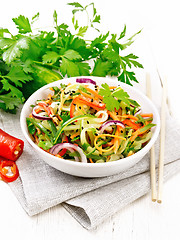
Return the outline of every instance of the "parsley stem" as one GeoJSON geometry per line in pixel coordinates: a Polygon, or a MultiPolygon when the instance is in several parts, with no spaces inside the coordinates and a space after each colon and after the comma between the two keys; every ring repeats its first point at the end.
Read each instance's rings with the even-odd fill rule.
{"type": "Polygon", "coordinates": [[[44,63],[37,61],[33,61],[33,62],[43,66],[49,66],[53,68],[54,69],[59,70],[59,67],[55,66],[56,65],[46,63],[45,65],[44,63]]]}

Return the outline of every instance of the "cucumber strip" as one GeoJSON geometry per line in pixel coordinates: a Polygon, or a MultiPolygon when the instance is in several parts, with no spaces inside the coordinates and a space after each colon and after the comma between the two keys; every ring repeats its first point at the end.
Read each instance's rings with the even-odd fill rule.
{"type": "Polygon", "coordinates": [[[57,132],[56,126],[55,125],[53,121],[49,120],[47,120],[49,125],[50,125],[50,126],[52,133],[52,134],[54,138],[57,132]]]}
{"type": "Polygon", "coordinates": [[[48,131],[41,123],[36,121],[36,120],[32,118],[28,118],[26,119],[32,123],[37,127],[43,132],[45,133],[50,140],[52,143],[53,141],[53,137],[52,136],[48,131]]]}
{"type": "Polygon", "coordinates": [[[62,125],[58,131],[57,132],[55,136],[54,143],[55,144],[56,144],[61,134],[65,128],[66,127],[70,124],[74,122],[75,121],[83,119],[92,118],[96,117],[95,116],[89,115],[78,115],[80,116],[76,116],[70,119],[64,123],[62,125]]]}
{"type": "Polygon", "coordinates": [[[89,153],[93,151],[94,153],[94,155],[99,155],[99,151],[96,150],[94,151],[95,148],[91,147],[89,143],[87,142],[86,135],[86,131],[88,131],[88,128],[84,128],[81,132],[80,137],[81,144],[84,145],[84,144],[88,146],[87,147],[86,151],[89,153]]]}

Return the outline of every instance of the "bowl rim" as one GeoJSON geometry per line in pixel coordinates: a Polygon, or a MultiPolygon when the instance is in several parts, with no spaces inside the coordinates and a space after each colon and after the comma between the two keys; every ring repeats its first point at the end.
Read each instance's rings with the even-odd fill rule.
{"type": "Polygon", "coordinates": [[[51,157],[53,160],[58,161],[64,163],[65,161],[67,165],[89,168],[101,168],[105,166],[109,167],[119,165],[120,163],[122,164],[127,161],[127,158],[128,158],[128,161],[133,161],[133,159],[140,158],[140,157],[145,155],[151,148],[157,139],[160,131],[160,117],[157,109],[153,102],[142,92],[138,89],[133,86],[128,85],[122,82],[120,82],[116,79],[113,79],[109,77],[86,76],[78,76],[76,77],[64,78],[48,84],[40,88],[31,95],[27,100],[23,106],[20,116],[20,123],[21,129],[26,139],[31,145],[33,147],[40,153],[45,157],[51,157]],[[145,146],[140,150],[134,154],[130,156],[125,158],[114,161],[101,163],[97,164],[94,164],[79,162],[72,161],[67,159],[59,158],[50,154],[46,152],[42,149],[37,146],[32,140],[29,135],[27,129],[25,112],[27,107],[29,104],[29,102],[32,103],[31,99],[32,100],[36,94],[38,94],[42,91],[46,89],[46,90],[54,85],[64,81],[71,81],[77,78],[90,78],[95,80],[95,79],[103,83],[104,83],[104,80],[109,80],[115,84],[119,85],[124,86],[129,89],[133,89],[134,92],[144,98],[151,106],[155,115],[156,115],[156,124],[155,129],[153,133],[153,135],[147,145],[145,146]]]}

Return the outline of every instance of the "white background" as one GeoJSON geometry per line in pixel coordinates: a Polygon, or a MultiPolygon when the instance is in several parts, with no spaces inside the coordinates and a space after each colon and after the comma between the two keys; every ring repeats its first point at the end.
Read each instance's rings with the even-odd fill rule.
{"type": "MultiPolygon", "coordinates": [[[[93,231],[88,231],[82,228],[61,206],[48,210],[43,213],[31,218],[27,216],[14,196],[7,185],[0,181],[0,227],[1,231],[0,238],[8,239],[33,239],[37,240],[46,239],[130,239],[174,239],[179,239],[180,190],[179,186],[180,180],[180,172],[165,184],[164,189],[163,204],[160,205],[152,203],[149,194],[136,201],[122,210],[93,231]]],[[[158,101],[160,105],[160,84],[156,70],[158,68],[162,78],[167,77],[168,83],[168,94],[173,114],[180,122],[180,109],[179,104],[180,96],[179,92],[180,82],[179,70],[180,46],[180,26],[179,1],[171,0],[172,1],[154,0],[149,1],[137,0],[138,1],[130,0],[125,1],[119,0],[103,1],[94,0],[97,11],[101,16],[101,23],[99,27],[102,33],[110,32],[120,34],[125,23],[127,26],[127,36],[129,37],[136,32],[143,28],[142,34],[138,35],[135,42],[131,48],[132,52],[139,56],[141,62],[144,66],[144,70],[136,70],[137,76],[140,83],[135,85],[143,91],[145,88],[145,73],[149,71],[153,84],[153,101],[158,101]]],[[[59,25],[62,21],[71,25],[71,7],[66,5],[68,1],[61,0],[41,1],[36,0],[26,1],[17,0],[13,1],[6,0],[1,3],[0,27],[8,28],[15,34],[15,26],[11,19],[13,17],[17,17],[21,14],[30,18],[38,12],[40,12],[40,21],[35,24],[34,28],[43,27],[48,30],[53,26],[53,11],[57,10],[59,25]]],[[[93,38],[96,33],[92,30],[87,36],[87,38],[93,38]]],[[[84,5],[92,2],[90,1],[79,1],[84,5]]]]}

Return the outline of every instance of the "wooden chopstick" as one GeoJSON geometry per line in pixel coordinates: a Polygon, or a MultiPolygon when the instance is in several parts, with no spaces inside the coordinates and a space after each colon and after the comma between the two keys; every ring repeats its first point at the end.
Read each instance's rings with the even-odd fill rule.
{"type": "MultiPolygon", "coordinates": [[[[150,151],[150,167],[151,183],[151,198],[154,203],[157,199],[156,181],[156,172],[155,167],[156,169],[155,162],[155,152],[154,145],[153,145],[150,151]]],[[[151,82],[149,73],[147,73],[146,76],[146,93],[150,100],[151,98],[152,100],[151,89],[151,82]]]]}
{"type": "Polygon", "coordinates": [[[162,202],[162,196],[163,180],[163,176],[164,162],[164,158],[165,140],[165,119],[166,121],[165,112],[166,107],[167,93],[167,83],[166,78],[165,78],[162,83],[162,92],[161,109],[161,123],[160,140],[160,147],[159,164],[159,168],[158,189],[158,193],[157,202],[160,203],[162,202]]]}

